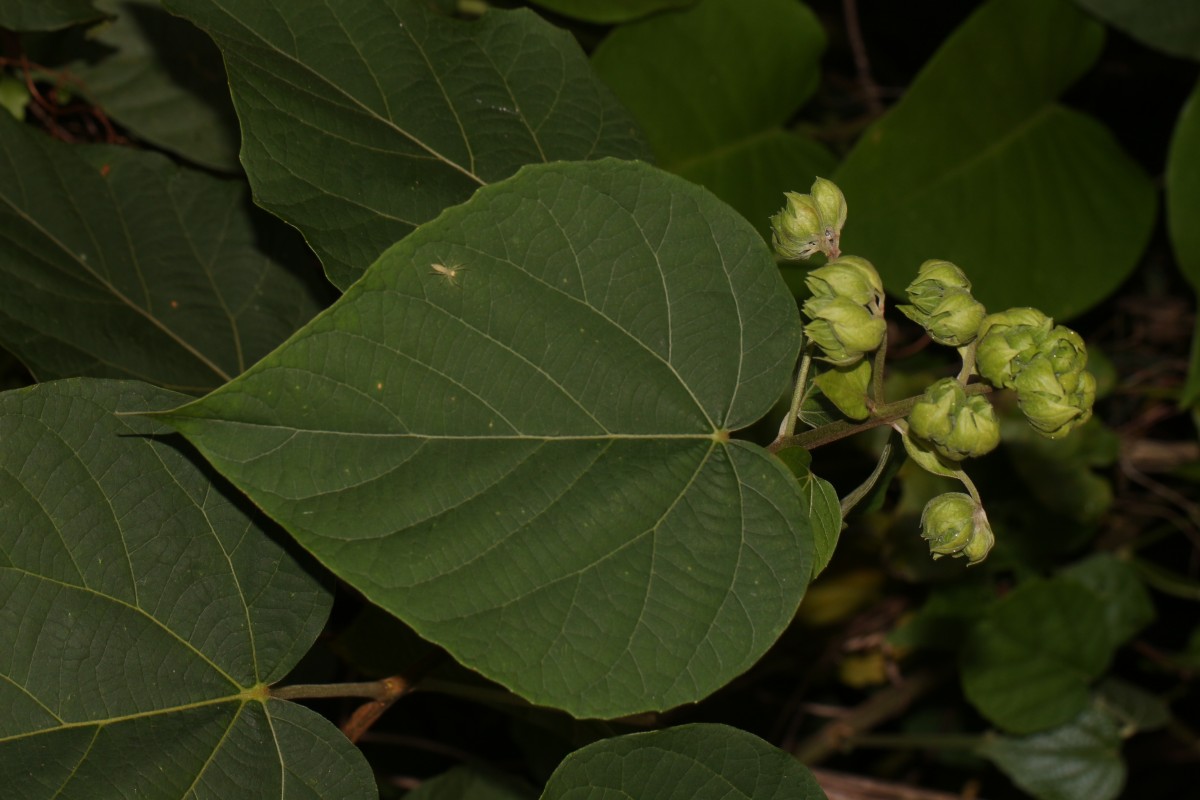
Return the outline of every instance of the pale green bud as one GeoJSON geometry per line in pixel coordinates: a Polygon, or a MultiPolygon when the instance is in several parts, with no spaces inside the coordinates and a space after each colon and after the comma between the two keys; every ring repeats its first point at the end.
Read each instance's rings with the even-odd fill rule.
{"type": "Polygon", "coordinates": [[[976,367],[981,376],[997,387],[1012,388],[1015,375],[1037,352],[1039,347],[1053,327],[1053,321],[1043,313],[1034,308],[1016,308],[986,316],[979,327],[976,355],[976,367]]]}
{"type": "Polygon", "coordinates": [[[812,196],[793,192],[785,192],[786,203],[783,209],[771,217],[772,240],[775,251],[785,259],[794,260],[806,259],[821,251],[824,240],[823,227],[817,205],[812,196]]]}
{"type": "Polygon", "coordinates": [[[817,177],[808,195],[785,191],[786,204],[784,208],[771,218],[772,240],[776,253],[789,260],[806,259],[819,252],[830,258],[836,258],[839,254],[840,234],[846,219],[847,208],[843,194],[834,183],[817,177]]]}
{"type": "Polygon", "coordinates": [[[857,256],[843,256],[821,267],[810,271],[805,279],[806,284],[814,296],[824,296],[839,295],[850,299],[859,305],[879,307],[884,295],[882,281],[874,267],[867,260],[857,256]]]}
{"type": "Polygon", "coordinates": [[[977,395],[968,397],[962,384],[952,378],[946,378],[930,386],[913,408],[908,419],[911,433],[924,441],[946,459],[960,461],[968,457],[978,457],[994,449],[1000,442],[1000,429],[992,406],[984,397],[977,395]]]}
{"type": "Polygon", "coordinates": [[[879,348],[886,330],[886,324],[883,318],[874,314],[864,306],[843,295],[810,297],[804,304],[803,311],[812,321],[805,328],[805,333],[824,353],[823,360],[839,366],[846,366],[856,363],[867,353],[879,348]]]}
{"type": "Polygon", "coordinates": [[[995,540],[983,509],[966,493],[946,493],[932,498],[924,508],[920,523],[923,537],[929,544],[931,553],[935,560],[945,555],[968,558],[970,564],[977,564],[986,557],[995,540]]]}
{"type": "Polygon", "coordinates": [[[917,277],[905,290],[912,305],[902,305],[898,307],[901,312],[927,330],[933,340],[940,344],[960,347],[974,340],[986,312],[984,306],[970,295],[971,284],[962,271],[953,263],[942,260],[928,260],[919,267],[917,277]]]}
{"type": "Polygon", "coordinates": [[[1080,368],[1060,375],[1055,375],[1052,358],[1040,354],[1016,375],[1014,387],[1018,394],[1018,405],[1033,428],[1049,438],[1059,438],[1084,423],[1090,418],[1095,397],[1095,378],[1088,372],[1080,368]]]}
{"type": "Polygon", "coordinates": [[[817,206],[822,224],[825,228],[823,232],[827,239],[836,245],[840,239],[840,234],[846,221],[848,208],[842,191],[832,182],[826,179],[817,177],[810,190],[812,196],[817,206]]]}

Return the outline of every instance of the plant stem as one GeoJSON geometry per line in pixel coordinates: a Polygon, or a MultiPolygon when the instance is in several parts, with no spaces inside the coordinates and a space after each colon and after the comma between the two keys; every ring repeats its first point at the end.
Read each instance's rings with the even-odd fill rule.
{"type": "MultiPolygon", "coordinates": [[[[873,410],[872,415],[868,420],[858,423],[838,421],[795,435],[781,435],[766,448],[773,453],[788,447],[803,447],[809,450],[869,429],[890,424],[907,416],[917,402],[923,395],[916,395],[906,399],[882,405],[873,410]]],[[[968,396],[993,392],[992,386],[977,382],[964,387],[968,396]]]]}
{"type": "Polygon", "coordinates": [[[391,678],[377,681],[353,683],[321,684],[298,684],[269,689],[269,697],[285,700],[336,698],[345,697],[357,697],[379,699],[387,695],[389,691],[387,683],[391,678]]]}
{"type": "Polygon", "coordinates": [[[812,360],[811,349],[811,344],[804,346],[792,400],[788,415],[780,435],[784,437],[793,436],[796,426],[799,412],[807,392],[807,379],[812,360]]]}
{"type": "Polygon", "coordinates": [[[887,339],[886,328],[881,343],[875,353],[872,367],[871,386],[871,400],[874,406],[884,406],[886,401],[883,388],[884,373],[886,361],[887,339]]]}
{"type": "Polygon", "coordinates": [[[973,373],[975,369],[975,360],[977,339],[969,344],[958,348],[957,349],[962,359],[962,367],[957,377],[958,382],[965,385],[967,381],[973,373]]]}

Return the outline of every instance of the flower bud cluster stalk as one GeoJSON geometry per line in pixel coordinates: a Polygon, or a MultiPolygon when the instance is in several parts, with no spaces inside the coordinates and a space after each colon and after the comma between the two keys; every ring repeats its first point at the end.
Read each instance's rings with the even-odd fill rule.
{"type": "Polygon", "coordinates": [[[1052,319],[1034,308],[1015,308],[985,318],[980,327],[976,356],[978,369],[982,377],[994,385],[1015,390],[1020,408],[1033,428],[1049,438],[1059,438],[1087,421],[1092,413],[1096,387],[1094,376],[1086,370],[1087,354],[1085,345],[1077,333],[1061,325],[1055,326],[1052,319]]]}
{"type": "MultiPolygon", "coordinates": [[[[906,290],[908,303],[898,307],[903,314],[924,328],[934,343],[957,348],[963,362],[958,377],[940,380],[928,387],[922,396],[890,404],[884,399],[882,373],[886,352],[885,294],[878,271],[862,257],[840,254],[840,235],[848,214],[844,196],[834,183],[818,177],[808,194],[786,193],[786,206],[770,219],[775,251],[786,260],[802,260],[821,254],[828,260],[804,278],[811,295],[802,305],[808,345],[803,352],[791,406],[771,450],[792,446],[814,446],[878,424],[890,424],[900,432],[910,458],[927,471],[959,480],[969,493],[946,493],[928,501],[921,518],[921,531],[935,559],[947,555],[966,558],[970,566],[984,560],[995,540],[978,491],[959,463],[992,451],[1000,442],[1000,428],[984,384],[967,385],[976,372],[991,386],[1016,390],[1020,408],[1034,429],[1053,439],[1064,435],[1091,417],[1096,381],[1086,369],[1087,353],[1080,336],[1033,308],[1017,308],[988,316],[962,269],[947,260],[925,260],[906,290]],[[866,420],[858,427],[838,420],[806,434],[792,436],[807,394],[814,358],[830,365],[812,379],[824,399],[850,420],[866,420]],[[862,363],[865,355],[875,352],[874,363],[862,363]]],[[[847,498],[867,492],[874,477],[847,498]]]]}

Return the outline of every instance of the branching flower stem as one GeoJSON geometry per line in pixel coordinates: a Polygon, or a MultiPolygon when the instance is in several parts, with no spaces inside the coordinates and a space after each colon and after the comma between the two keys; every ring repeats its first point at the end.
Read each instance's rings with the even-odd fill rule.
{"type": "MultiPolygon", "coordinates": [[[[916,395],[906,399],[882,405],[875,408],[867,420],[855,423],[843,421],[836,421],[799,434],[789,435],[781,435],[766,448],[773,453],[788,447],[802,447],[810,450],[855,434],[881,426],[891,424],[906,417],[923,395],[916,395]]],[[[964,387],[968,396],[989,393],[994,390],[989,384],[976,383],[964,387]]]]}
{"type": "Polygon", "coordinates": [[[780,438],[794,435],[800,409],[807,394],[808,374],[812,361],[812,343],[810,342],[805,345],[802,355],[790,409],[780,434],[780,438]]]}

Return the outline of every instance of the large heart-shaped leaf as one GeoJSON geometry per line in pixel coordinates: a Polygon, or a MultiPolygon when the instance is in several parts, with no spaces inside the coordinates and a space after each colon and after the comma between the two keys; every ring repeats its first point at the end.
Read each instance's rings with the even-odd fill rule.
{"type": "Polygon", "coordinates": [[[819,22],[805,6],[792,0],[704,0],[680,12],[660,14],[619,28],[604,40],[593,55],[595,68],[642,124],[660,165],[707,187],[736,208],[762,232],[767,230],[769,216],[783,204],[783,191],[807,191],[815,175],[833,171],[833,155],[816,142],[786,130],[783,125],[811,95],[818,81],[818,62],[824,47],[824,34],[819,22]]]}
{"type": "Polygon", "coordinates": [[[632,120],[594,76],[574,39],[527,11],[491,11],[472,23],[440,16],[415,0],[168,0],[165,6],[187,17],[213,36],[224,53],[235,104],[243,127],[242,159],[259,203],[298,227],[321,258],[332,282],[344,289],[389,245],[484,185],[512,175],[521,164],[611,156],[636,158],[646,155],[632,120]]]}
{"type": "Polygon", "coordinates": [[[764,243],[747,223],[701,188],[642,164],[611,160],[527,167],[511,180],[484,189],[390,249],[338,303],[239,379],[168,417],[214,464],[339,575],[467,664],[531,700],[585,716],[617,716],[703,698],[753,663],[791,620],[812,569],[812,540],[797,485],[782,465],[757,447],[727,437],[765,414],[785,388],[801,341],[798,314],[764,243]]]}
{"type": "Polygon", "coordinates": [[[89,40],[89,47],[99,52],[70,66],[70,73],[90,99],[136,137],[176,153],[200,165],[227,172],[241,171],[237,158],[239,131],[219,51],[208,37],[191,24],[167,13],[159,0],[96,0],[98,8],[115,16],[115,21],[100,28],[89,40]]]}
{"type": "Polygon", "coordinates": [[[1200,60],[1200,5],[1193,0],[1074,0],[1081,6],[1126,33],[1148,45],[1175,56],[1200,60]]]}
{"type": "Polygon", "coordinates": [[[8,0],[0,0],[0,26],[15,31],[32,31],[55,30],[100,19],[105,15],[94,7],[92,0],[8,0]]]}
{"type": "Polygon", "coordinates": [[[320,306],[312,283],[299,270],[311,256],[294,233],[251,206],[244,186],[177,167],[158,154],[104,146],[76,147],[56,142],[0,113],[0,274],[5,284],[0,296],[0,344],[18,356],[40,380],[74,376],[131,377],[185,391],[203,391],[218,386],[267,352],[314,315],[320,306]]]}
{"type": "Polygon", "coordinates": [[[1090,66],[1102,46],[1103,29],[1066,0],[992,0],[980,8],[937,52],[899,103],[861,139],[836,173],[850,208],[842,249],[871,259],[892,292],[901,293],[925,258],[949,258],[967,271],[979,299],[993,310],[1031,304],[1058,318],[1077,314],[1104,298],[1133,270],[1151,232],[1155,215],[1155,192],[1149,180],[1097,121],[1057,104],[1054,100],[1090,66]]]}
{"type": "Polygon", "coordinates": [[[966,696],[992,722],[1012,733],[1031,733],[1066,723],[1087,705],[1089,683],[1105,671],[1114,646],[1108,631],[1104,605],[1096,595],[1073,580],[1062,578],[1051,581],[1035,579],[1026,582],[988,610],[972,632],[961,657],[962,683],[966,696]]]}
{"type": "Polygon", "coordinates": [[[723,725],[693,724],[669,729],[610,738],[592,744],[570,755],[556,770],[542,794],[542,800],[825,800],[826,796],[811,773],[795,757],[746,732],[723,725]]]}
{"type": "Polygon", "coordinates": [[[376,791],[366,763],[332,725],[299,706],[267,698],[263,687],[282,678],[312,644],[328,613],[331,595],[281,543],[281,532],[202,465],[166,427],[137,417],[118,417],[112,412],[166,409],[187,398],[143,384],[82,379],[41,385],[0,395],[0,626],[0,781],[6,798],[184,797],[257,798],[269,796],[371,797],[376,791]]]}

